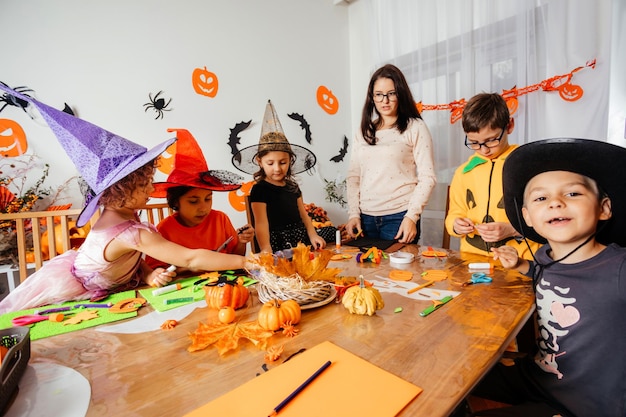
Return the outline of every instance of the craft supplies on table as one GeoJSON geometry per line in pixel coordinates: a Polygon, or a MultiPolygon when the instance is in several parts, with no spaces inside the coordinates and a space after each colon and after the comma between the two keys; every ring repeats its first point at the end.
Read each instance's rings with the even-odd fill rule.
{"type": "Polygon", "coordinates": [[[378,417],[394,417],[409,403],[422,392],[421,388],[385,370],[330,342],[326,341],[306,350],[272,370],[252,379],[229,392],[187,414],[186,417],[195,417],[219,415],[238,417],[264,416],[298,387],[304,381],[318,370],[321,364],[331,360],[332,364],[278,413],[278,417],[306,417],[330,415],[355,416],[374,415],[378,417]],[[344,395],[338,395],[337,387],[346,387],[367,382],[367,391],[378,395],[361,395],[357,401],[348,401],[344,395]]]}
{"type": "Polygon", "coordinates": [[[411,253],[407,252],[394,252],[388,254],[390,263],[405,264],[411,263],[415,260],[415,255],[411,253]]]}
{"type": "Polygon", "coordinates": [[[46,306],[40,307],[36,309],[31,309],[7,313],[0,315],[0,328],[4,329],[13,327],[12,320],[18,317],[39,315],[45,319],[30,324],[30,340],[36,340],[99,325],[113,322],[136,316],[137,314],[136,310],[117,313],[110,311],[116,303],[135,298],[135,290],[111,294],[104,303],[98,303],[99,306],[112,305],[108,308],[100,307],[85,308],[84,305],[90,305],[89,300],[68,302],[60,305],[46,306]],[[69,319],[63,316],[63,321],[51,321],[43,312],[50,314],[62,313],[65,316],[71,313],[85,312],[86,311],[97,311],[99,317],[89,320],[84,320],[78,323],[69,325],[64,325],[69,319]],[[40,313],[35,314],[36,310],[40,313]]]}

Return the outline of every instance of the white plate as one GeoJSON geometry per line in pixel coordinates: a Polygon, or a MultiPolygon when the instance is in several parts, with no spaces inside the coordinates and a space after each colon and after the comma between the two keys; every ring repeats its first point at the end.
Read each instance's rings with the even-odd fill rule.
{"type": "Polygon", "coordinates": [[[320,307],[325,305],[331,302],[335,299],[337,295],[337,291],[336,290],[333,285],[333,287],[331,287],[331,291],[330,295],[326,299],[313,303],[306,304],[301,306],[301,310],[305,310],[320,307]]]}

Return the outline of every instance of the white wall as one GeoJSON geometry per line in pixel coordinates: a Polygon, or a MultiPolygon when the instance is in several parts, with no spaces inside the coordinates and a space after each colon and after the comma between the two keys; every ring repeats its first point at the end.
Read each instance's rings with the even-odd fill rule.
{"type": "MultiPolygon", "coordinates": [[[[346,170],[348,157],[341,163],[330,162],[342,146],[344,135],[351,137],[347,5],[333,5],[333,0],[234,0],[230,1],[200,0],[173,1],[163,0],[112,0],[100,2],[79,0],[0,0],[0,43],[2,52],[0,80],[12,87],[25,86],[35,90],[34,96],[43,102],[61,109],[66,101],[80,117],[149,148],[169,137],[168,128],[187,128],[200,143],[210,169],[234,170],[227,141],[231,130],[238,122],[252,120],[253,124],[241,134],[240,148],[258,143],[261,122],[267,100],[272,99],[289,140],[312,150],[318,158],[316,170],[330,180],[346,170]],[[215,99],[196,94],[190,84],[193,68],[205,66],[219,78],[219,90],[215,99]],[[340,110],[332,116],[323,111],[315,100],[318,85],[326,85],[339,98],[340,110]],[[163,119],[155,120],[156,113],[143,107],[150,94],[161,90],[172,101],[163,119]],[[303,114],[312,128],[312,144],[307,144],[300,124],[286,115],[293,112],[303,114]]],[[[27,133],[30,149],[52,165],[48,185],[60,184],[77,173],[45,122],[37,124],[15,107],[9,106],[0,113],[0,117],[18,121],[27,133]]],[[[303,173],[300,177],[305,202],[314,202],[327,208],[336,224],[345,221],[343,211],[337,204],[326,203],[320,176],[303,173]]],[[[245,223],[245,213],[233,210],[225,193],[217,193],[214,207],[227,212],[235,225],[245,223]]],[[[73,190],[72,198],[77,205],[82,201],[77,190],[73,190]]]]}

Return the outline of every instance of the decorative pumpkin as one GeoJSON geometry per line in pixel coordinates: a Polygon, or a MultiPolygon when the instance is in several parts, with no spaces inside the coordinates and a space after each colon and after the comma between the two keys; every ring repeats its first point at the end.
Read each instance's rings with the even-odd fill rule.
{"type": "Polygon", "coordinates": [[[261,308],[258,315],[258,322],[261,327],[267,330],[275,331],[283,327],[287,323],[294,325],[300,322],[301,316],[301,307],[295,300],[288,300],[284,301],[275,299],[266,302],[261,308]]]}
{"type": "Polygon", "coordinates": [[[22,127],[15,121],[8,119],[0,119],[0,156],[5,157],[15,157],[23,154],[28,150],[26,135],[22,127]]]}
{"type": "MultiPolygon", "coordinates": [[[[82,227],[78,228],[75,221],[68,221],[68,230],[70,238],[70,242],[84,240],[89,232],[91,227],[89,223],[82,227]]],[[[55,248],[57,255],[64,253],[63,246],[62,235],[63,233],[61,224],[56,224],[54,229],[55,237],[55,248]]],[[[42,233],[41,240],[42,255],[44,259],[49,259],[50,255],[50,252],[48,236],[48,232],[47,230],[42,233]]]]}
{"type": "Polygon", "coordinates": [[[228,324],[232,323],[236,317],[235,310],[233,307],[227,306],[220,308],[220,309],[218,313],[218,319],[221,323],[228,324]]]}
{"type": "Polygon", "coordinates": [[[333,92],[324,85],[318,87],[316,95],[318,105],[326,112],[331,115],[337,113],[339,107],[339,103],[337,97],[332,93],[333,92]]]}
{"type": "Polygon", "coordinates": [[[236,309],[243,307],[246,303],[249,297],[249,292],[248,288],[244,286],[240,280],[228,280],[225,275],[221,275],[217,281],[204,286],[205,294],[205,300],[210,308],[220,309],[229,306],[236,309]]]}
{"type": "Polygon", "coordinates": [[[246,211],[245,197],[246,198],[255,182],[256,181],[251,181],[243,184],[241,188],[228,192],[228,198],[229,202],[232,208],[240,212],[246,211]]]}
{"type": "Polygon", "coordinates": [[[362,274],[359,278],[360,282],[358,286],[349,287],[345,292],[342,298],[342,302],[349,312],[353,314],[367,315],[371,316],[378,310],[384,308],[384,302],[378,290],[373,287],[369,287],[365,286],[362,274]]]}
{"type": "Polygon", "coordinates": [[[212,72],[208,71],[206,67],[202,68],[195,68],[192,74],[192,84],[194,89],[198,94],[210,97],[212,98],[215,97],[218,91],[218,85],[219,85],[217,76],[212,72]]]}

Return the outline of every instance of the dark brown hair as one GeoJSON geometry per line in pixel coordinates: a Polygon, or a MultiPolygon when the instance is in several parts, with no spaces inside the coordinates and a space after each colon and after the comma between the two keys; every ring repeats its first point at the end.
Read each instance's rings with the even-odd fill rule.
{"type": "Polygon", "coordinates": [[[381,78],[387,78],[393,81],[397,97],[398,111],[395,127],[402,133],[407,129],[410,119],[421,118],[419,111],[417,109],[416,104],[404,75],[397,67],[391,64],[387,64],[373,73],[368,86],[367,95],[362,112],[361,123],[361,132],[366,142],[371,145],[375,145],[377,141],[376,136],[376,129],[384,123],[376,109],[373,97],[373,90],[375,82],[381,78]],[[371,117],[374,113],[378,116],[375,118],[371,117]]]}
{"type": "Polygon", "coordinates": [[[462,124],[464,132],[477,132],[486,127],[493,129],[503,129],[509,124],[510,118],[510,114],[505,100],[500,94],[494,93],[482,93],[474,96],[468,101],[463,111],[462,120],[462,124]]]}

